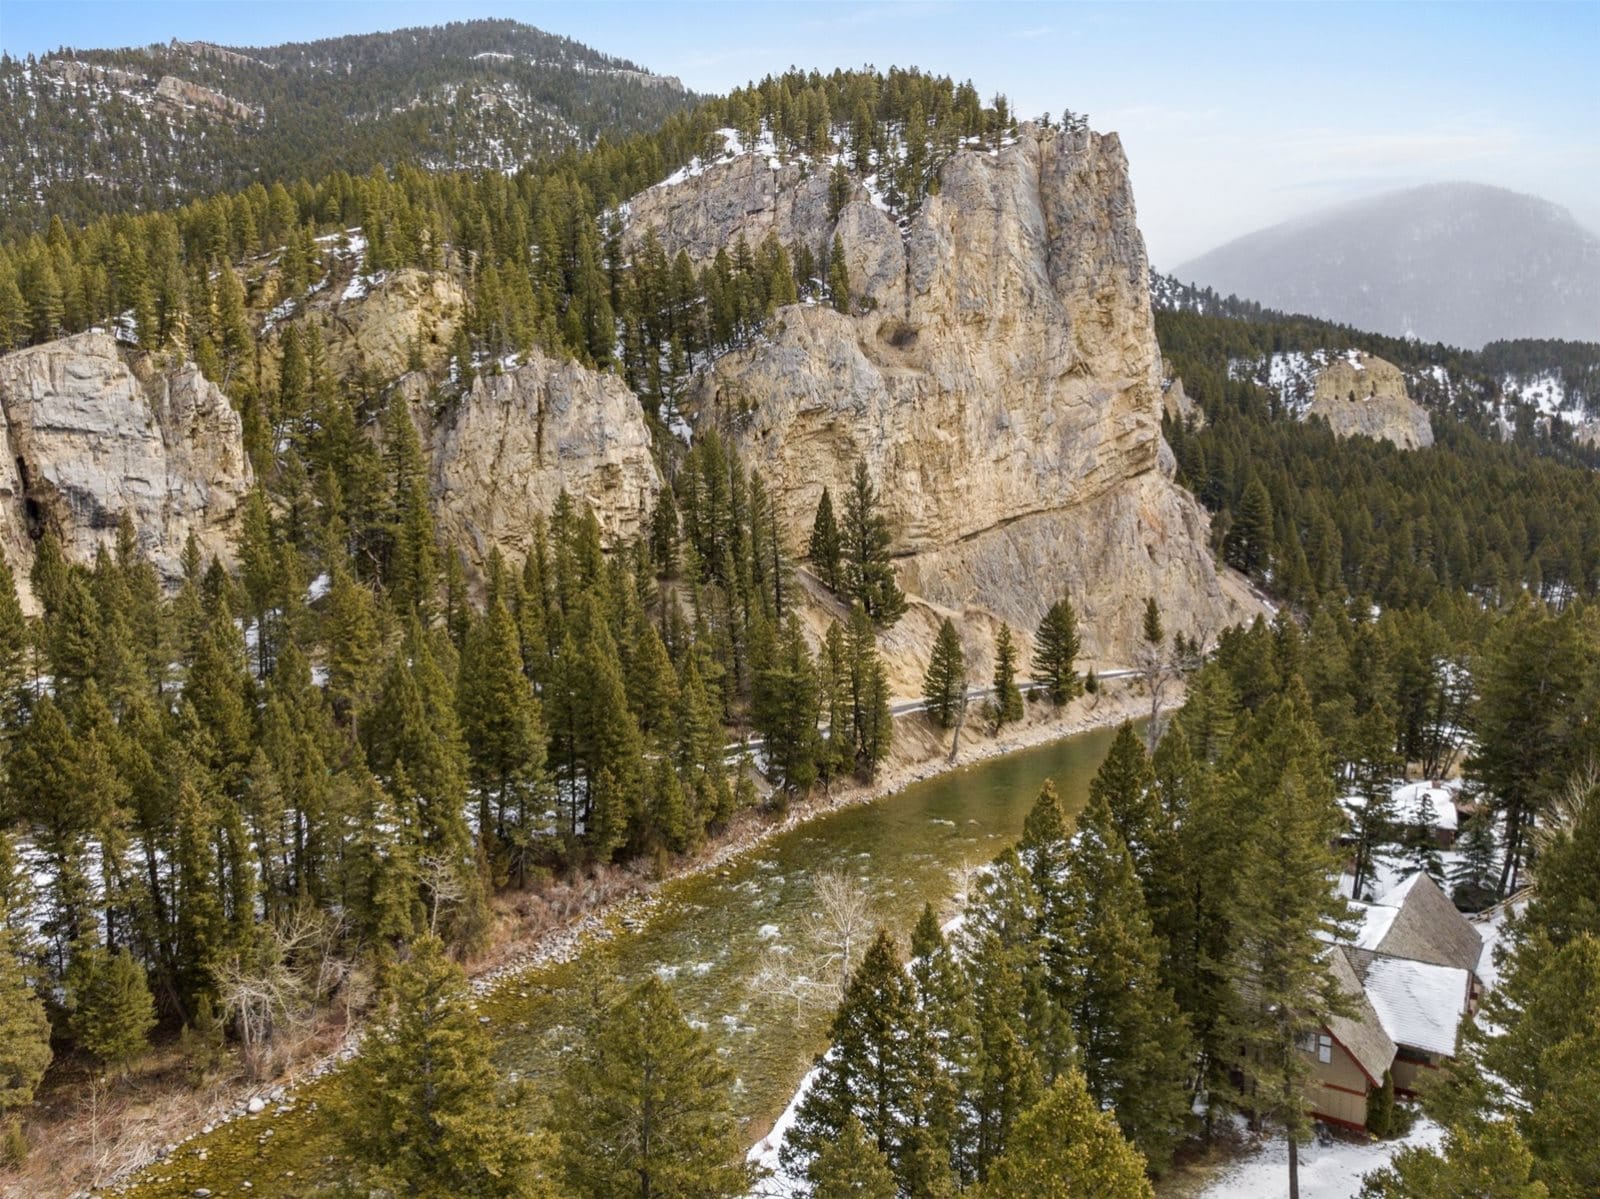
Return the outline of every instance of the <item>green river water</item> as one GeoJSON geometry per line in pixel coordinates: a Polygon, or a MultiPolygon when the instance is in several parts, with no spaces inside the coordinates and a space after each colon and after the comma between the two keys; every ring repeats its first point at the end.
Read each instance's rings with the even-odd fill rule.
{"type": "MultiPolygon", "coordinates": [[[[623,984],[656,972],[669,981],[687,1017],[708,1029],[735,1075],[735,1105],[753,1140],[768,1128],[825,1042],[829,1013],[753,997],[751,985],[770,949],[799,941],[806,916],[815,906],[814,877],[827,870],[852,873],[871,892],[875,920],[904,940],[926,901],[947,908],[963,866],[980,866],[1015,838],[1044,780],[1054,779],[1068,813],[1077,811],[1115,733],[1108,728],[949,772],[869,804],[843,809],[777,835],[716,869],[665,884],[646,918],[606,942],[586,946],[573,962],[537,966],[503,983],[479,1003],[495,1036],[501,1066],[539,1083],[556,1060],[570,997],[585,963],[602,962],[623,984]]],[[[184,1145],[170,1159],[147,1169],[129,1189],[142,1199],[177,1199],[205,1186],[215,1196],[289,1197],[305,1195],[330,1176],[338,1147],[328,1120],[315,1109],[324,1081],[297,1090],[292,1111],[238,1119],[184,1145]]]]}

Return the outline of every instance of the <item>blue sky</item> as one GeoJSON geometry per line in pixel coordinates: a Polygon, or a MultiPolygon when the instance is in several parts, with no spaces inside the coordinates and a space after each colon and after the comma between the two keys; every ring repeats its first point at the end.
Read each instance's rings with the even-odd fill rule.
{"type": "Polygon", "coordinates": [[[873,3],[479,3],[474,0],[261,0],[159,3],[146,0],[0,0],[0,47],[14,55],[56,48],[143,44],[176,36],[235,44],[263,44],[485,16],[517,18],[680,78],[695,90],[715,92],[789,66],[914,65],[974,81],[985,95],[1004,90],[1019,113],[1087,111],[1095,128],[1120,131],[1131,159],[1140,218],[1155,263],[1170,266],[1233,236],[1329,203],[1420,182],[1463,178],[1533,192],[1566,206],[1593,229],[1600,222],[1600,3],[1266,3],[976,4],[913,0],[873,3]]]}

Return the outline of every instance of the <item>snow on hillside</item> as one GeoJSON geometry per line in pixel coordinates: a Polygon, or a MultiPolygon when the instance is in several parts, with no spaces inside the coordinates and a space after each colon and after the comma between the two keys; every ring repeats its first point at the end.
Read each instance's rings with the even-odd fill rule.
{"type": "Polygon", "coordinates": [[[1252,381],[1276,394],[1283,405],[1297,418],[1303,416],[1312,402],[1317,374],[1336,356],[1325,350],[1317,350],[1309,353],[1298,351],[1279,352],[1257,359],[1234,358],[1229,360],[1228,372],[1231,379],[1252,381]]]}
{"type": "Polygon", "coordinates": [[[1501,381],[1502,393],[1508,399],[1515,399],[1534,406],[1544,416],[1559,414],[1569,415],[1574,419],[1582,418],[1581,405],[1569,403],[1564,383],[1558,372],[1547,371],[1530,376],[1505,375],[1501,381]]]}

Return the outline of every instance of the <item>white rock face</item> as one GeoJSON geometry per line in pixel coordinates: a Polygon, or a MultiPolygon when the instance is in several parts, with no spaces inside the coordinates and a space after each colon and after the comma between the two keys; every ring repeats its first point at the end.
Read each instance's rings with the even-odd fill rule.
{"type": "Polygon", "coordinates": [[[1384,359],[1352,350],[1344,356],[1335,358],[1317,372],[1312,402],[1304,416],[1326,418],[1337,437],[1361,436],[1388,441],[1402,449],[1421,449],[1434,444],[1428,411],[1411,399],[1401,370],[1384,359]]]}
{"type": "Polygon", "coordinates": [[[0,435],[0,542],[25,593],[33,536],[47,524],[57,530],[68,558],[88,564],[99,546],[113,544],[120,514],[129,513],[144,549],[167,580],[179,577],[181,550],[193,530],[204,553],[230,556],[235,513],[254,478],[243,449],[241,420],[224,395],[191,364],[159,370],[149,358],[137,360],[138,374],[126,363],[109,334],[85,333],[0,357],[0,406],[6,427],[0,435]]]}
{"type": "MultiPolygon", "coordinates": [[[[905,588],[945,608],[981,606],[1030,631],[1046,606],[1065,591],[1086,615],[1086,654],[1112,662],[1129,656],[1145,596],[1156,594],[1176,630],[1211,633],[1253,610],[1244,589],[1220,575],[1206,547],[1207,517],[1171,482],[1159,426],[1163,396],[1142,239],[1137,230],[1125,159],[1116,136],[1025,131],[1015,144],[997,153],[960,152],[943,167],[939,187],[904,231],[867,203],[846,204],[837,223],[804,229],[807,243],[842,238],[859,307],[853,316],[810,305],[783,309],[759,345],[721,358],[698,382],[697,418],[728,423],[770,486],[788,525],[792,550],[800,553],[822,488],[831,488],[837,508],[856,459],[864,458],[883,499],[905,588]]],[[[690,214],[688,237],[672,224],[657,230],[669,254],[690,243],[703,255],[706,215],[731,210],[721,188],[746,177],[736,162],[676,185],[671,214],[690,214]]],[[[786,202],[780,190],[762,201],[778,226],[811,206],[786,202]]],[[[635,233],[654,208],[634,201],[635,233]]]]}
{"type": "Polygon", "coordinates": [[[536,515],[548,515],[562,490],[593,508],[609,545],[628,538],[642,530],[661,486],[639,402],[617,377],[536,354],[528,363],[506,374],[481,378],[452,411],[445,414],[431,433],[432,479],[439,532],[447,543],[465,546],[480,566],[495,544],[514,562],[520,562],[531,547],[536,515]]]}

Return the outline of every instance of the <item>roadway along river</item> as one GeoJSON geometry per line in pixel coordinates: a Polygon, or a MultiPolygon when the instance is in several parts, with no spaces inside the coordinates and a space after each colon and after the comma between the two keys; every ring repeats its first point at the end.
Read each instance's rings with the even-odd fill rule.
{"type": "MultiPolygon", "coordinates": [[[[1015,838],[1044,779],[1054,779],[1069,814],[1085,802],[1088,784],[1115,734],[1107,728],[980,763],[917,784],[878,801],[832,813],[777,836],[714,871],[667,883],[647,918],[608,943],[587,946],[571,963],[535,967],[503,983],[479,1004],[497,1038],[497,1056],[504,1067],[538,1083],[553,1066],[584,967],[597,966],[626,984],[654,971],[670,982],[686,1015],[713,1035],[737,1079],[734,1101],[752,1142],[767,1130],[825,1040],[830,1011],[757,994],[756,978],[783,949],[804,952],[806,918],[817,908],[815,879],[839,871],[858,879],[871,895],[872,919],[905,940],[925,901],[948,910],[964,867],[981,866],[1015,838]]],[[[205,1186],[215,1195],[294,1196],[306,1193],[312,1180],[326,1178],[338,1146],[314,1106],[324,1083],[314,1083],[297,1092],[294,1111],[237,1120],[184,1146],[171,1160],[148,1168],[131,1193],[146,1199],[186,1196],[205,1186]]]]}

